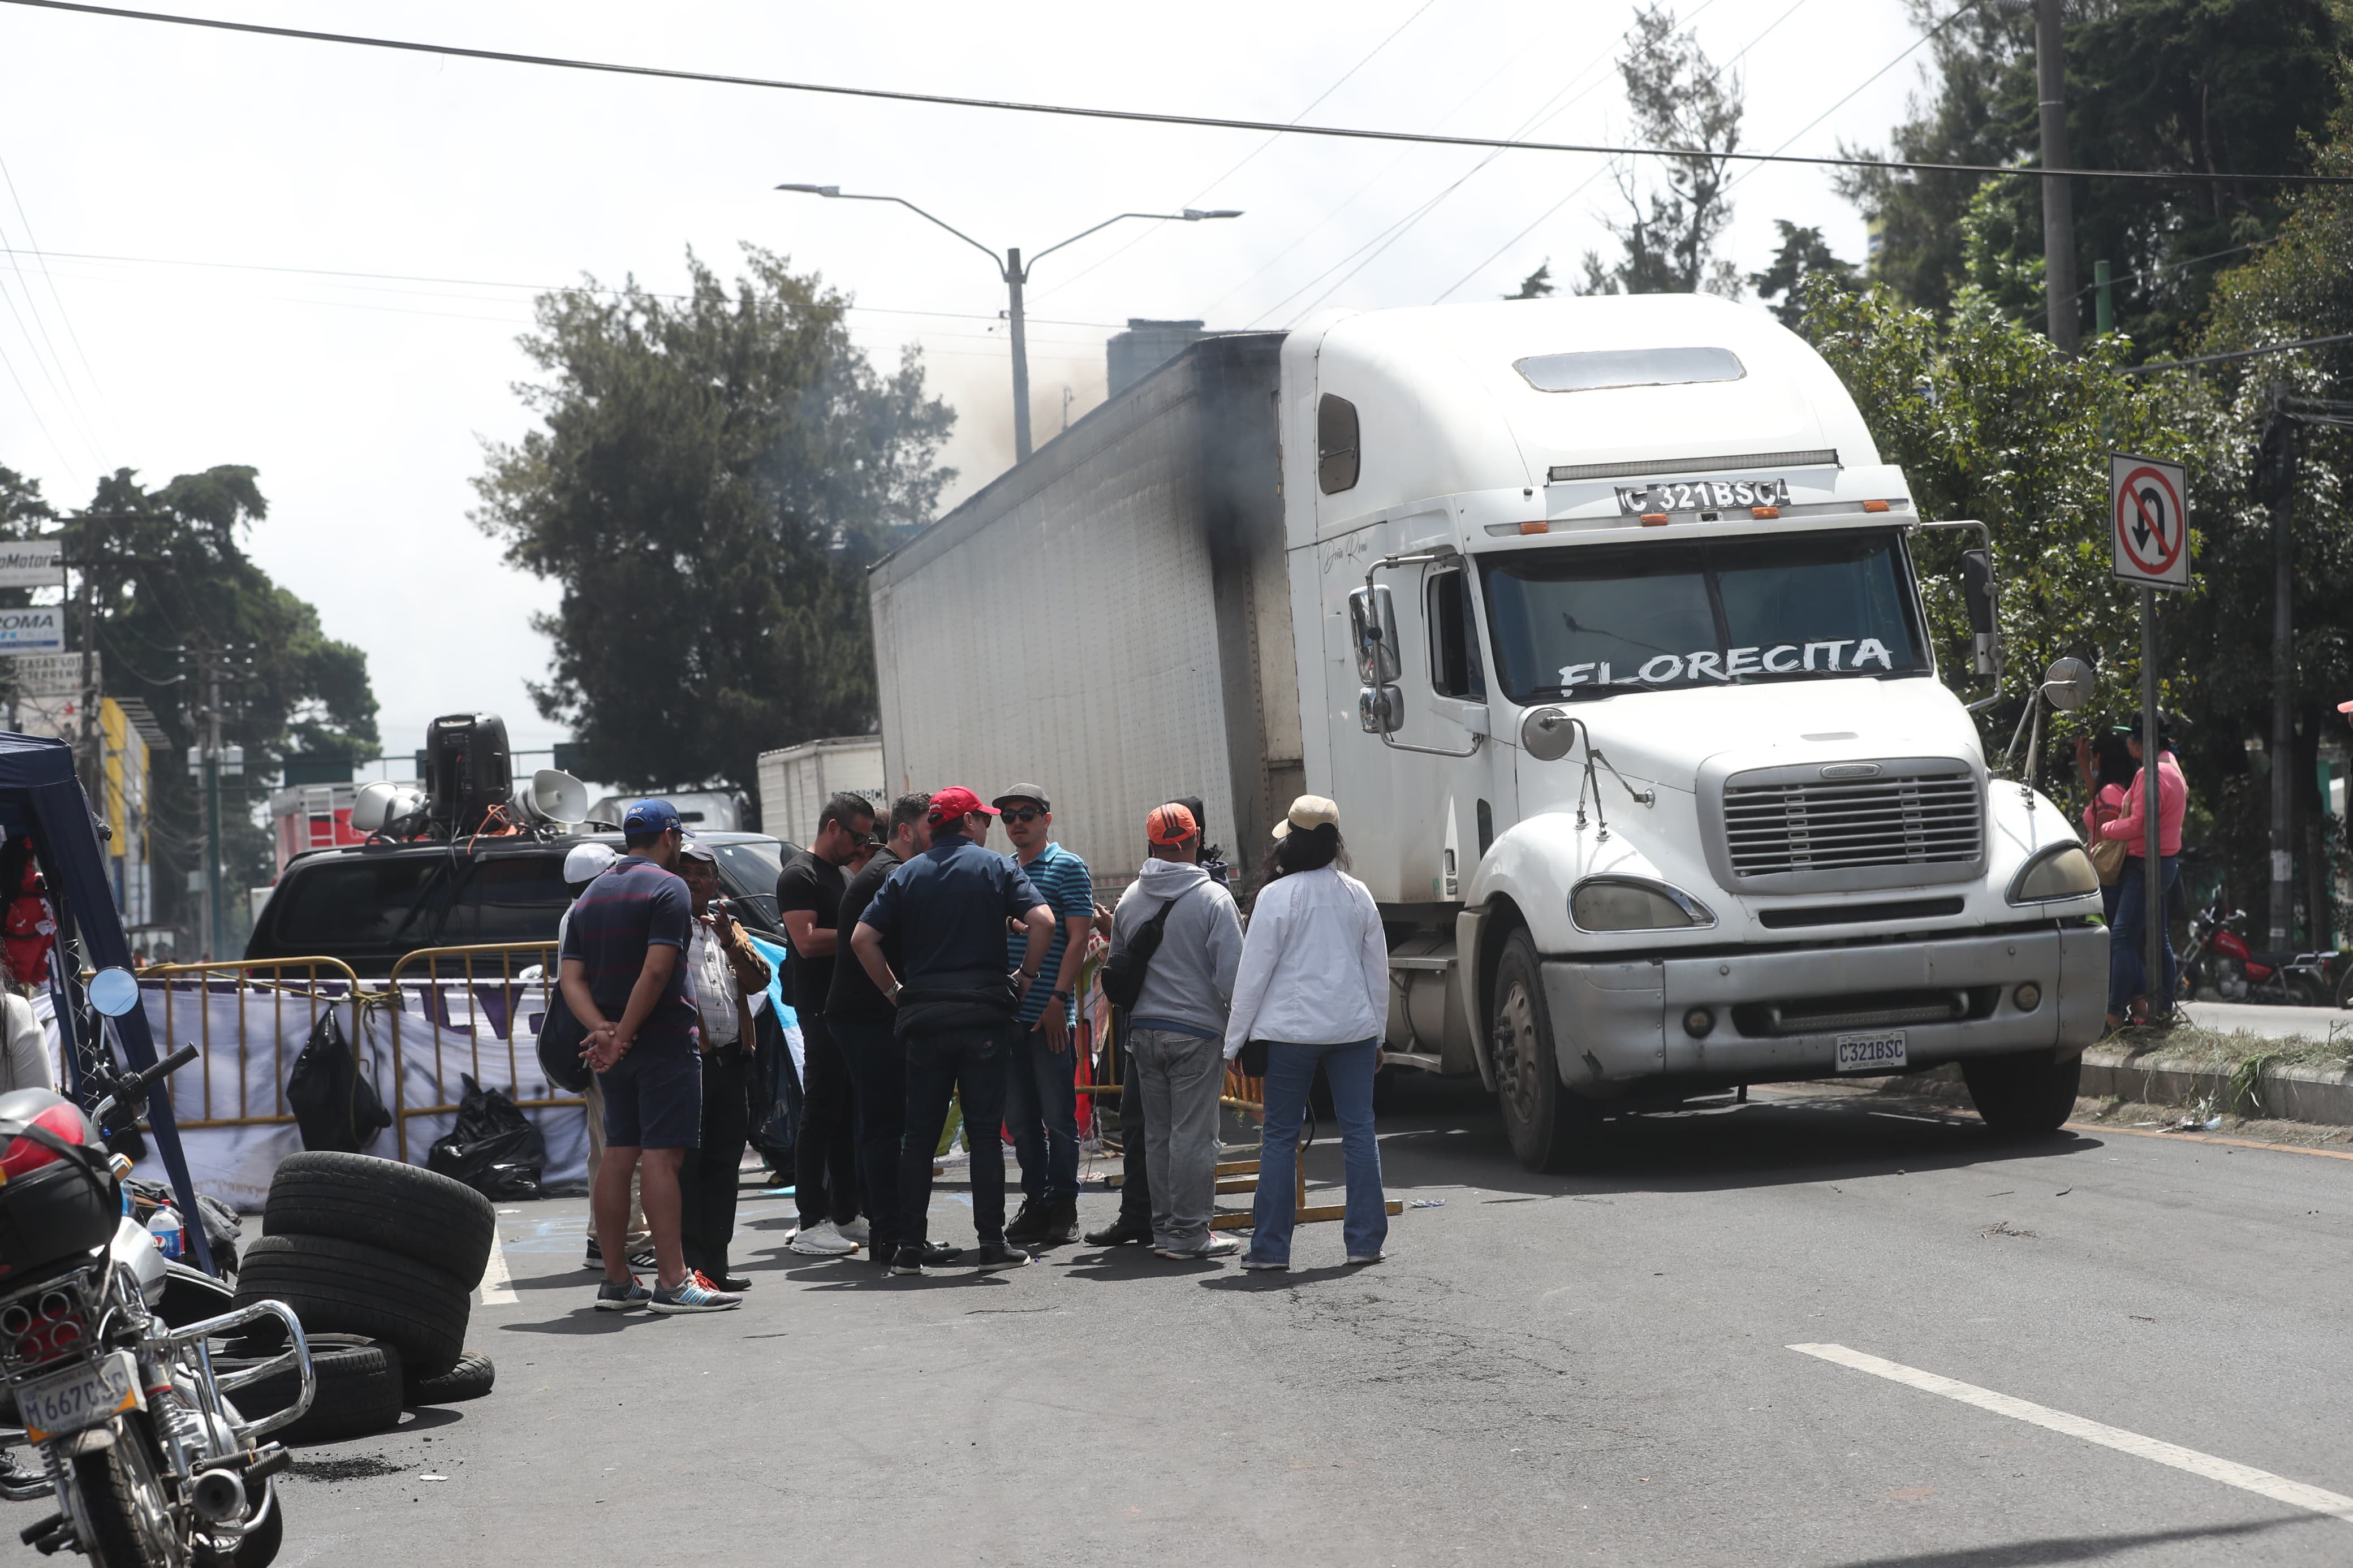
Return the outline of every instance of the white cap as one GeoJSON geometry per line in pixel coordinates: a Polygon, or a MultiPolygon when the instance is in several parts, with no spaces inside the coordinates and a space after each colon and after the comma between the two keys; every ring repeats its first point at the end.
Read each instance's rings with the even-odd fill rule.
{"type": "Polygon", "coordinates": [[[612,847],[600,842],[590,841],[575,845],[567,853],[564,865],[564,878],[567,884],[576,885],[589,881],[614,864],[619,857],[612,847]]]}

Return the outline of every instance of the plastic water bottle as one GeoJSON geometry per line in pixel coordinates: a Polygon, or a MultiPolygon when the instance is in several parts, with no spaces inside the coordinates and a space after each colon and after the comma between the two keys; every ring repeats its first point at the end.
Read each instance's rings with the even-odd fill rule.
{"type": "Polygon", "coordinates": [[[178,1213],[168,1205],[158,1208],[150,1220],[147,1227],[156,1245],[165,1258],[175,1260],[183,1256],[183,1223],[178,1213]]]}

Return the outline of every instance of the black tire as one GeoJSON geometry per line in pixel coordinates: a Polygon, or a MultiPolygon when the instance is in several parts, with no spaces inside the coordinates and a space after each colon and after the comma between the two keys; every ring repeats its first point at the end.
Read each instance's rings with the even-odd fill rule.
{"type": "Polygon", "coordinates": [[[1959,1065],[1978,1116],[1992,1131],[2007,1136],[2032,1136],[2054,1132],[2073,1114],[2083,1066],[2080,1054],[2056,1060],[2045,1050],[1964,1058],[1959,1065]]]}
{"type": "Polygon", "coordinates": [[[105,1450],[78,1456],[71,1460],[80,1506],[88,1522],[90,1538],[83,1541],[91,1568],[178,1568],[174,1530],[153,1455],[153,1440],[142,1416],[120,1419],[115,1427],[116,1441],[105,1450]]]}
{"type": "Polygon", "coordinates": [[[166,1277],[155,1314],[175,1330],[230,1311],[234,1297],[234,1287],[185,1265],[171,1262],[166,1264],[166,1277]]]}
{"type": "Polygon", "coordinates": [[[267,1568],[278,1556],[282,1544],[284,1525],[281,1502],[273,1484],[264,1502],[267,1512],[246,1536],[216,1545],[209,1538],[199,1535],[192,1556],[193,1568],[267,1568]]]}
{"type": "MultiPolygon", "coordinates": [[[[292,1446],[334,1442],[386,1431],[397,1425],[405,1406],[405,1366],[396,1347],[348,1337],[322,1336],[310,1342],[315,1385],[312,1405],[300,1419],[272,1435],[273,1439],[292,1446]]],[[[258,1419],[290,1408],[300,1389],[296,1374],[290,1370],[238,1389],[229,1395],[246,1419],[258,1419]]]]}
{"type": "Polygon", "coordinates": [[[353,1153],[322,1152],[293,1154],[280,1163],[273,1177],[264,1214],[264,1236],[311,1236],[362,1242],[451,1274],[470,1289],[479,1285],[495,1238],[496,1210],[486,1197],[461,1183],[413,1165],[353,1153]]]}
{"type": "Polygon", "coordinates": [[[407,1402],[413,1405],[440,1405],[482,1397],[492,1392],[495,1376],[494,1365],[488,1356],[470,1352],[463,1354],[449,1371],[434,1377],[410,1377],[406,1385],[407,1402]]]}
{"type": "Polygon", "coordinates": [[[353,1332],[396,1347],[415,1375],[435,1376],[452,1369],[462,1352],[471,1292],[455,1278],[440,1269],[366,1244],[313,1236],[278,1236],[260,1238],[248,1247],[236,1297],[238,1305],[267,1299],[280,1300],[292,1310],[307,1332],[353,1332]]]}
{"type": "Polygon", "coordinates": [[[1503,1123],[1516,1158],[1531,1173],[1557,1173],[1569,1169],[1589,1153],[1599,1119],[1588,1103],[1561,1083],[1556,1049],[1535,945],[1524,929],[1508,937],[1498,963],[1491,995],[1491,1049],[1503,1123]]]}

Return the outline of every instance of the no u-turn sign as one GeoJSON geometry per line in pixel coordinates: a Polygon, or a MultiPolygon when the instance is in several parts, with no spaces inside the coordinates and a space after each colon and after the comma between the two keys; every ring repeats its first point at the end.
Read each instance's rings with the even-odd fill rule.
{"type": "Polygon", "coordinates": [[[2125,454],[2111,454],[2111,509],[2114,576],[2119,581],[2152,587],[2185,588],[2189,586],[2189,519],[2184,468],[2180,465],[2125,454]]]}

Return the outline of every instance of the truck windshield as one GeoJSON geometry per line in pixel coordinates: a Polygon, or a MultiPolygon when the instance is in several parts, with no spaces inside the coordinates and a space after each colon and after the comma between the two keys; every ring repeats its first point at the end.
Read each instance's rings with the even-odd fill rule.
{"type": "Polygon", "coordinates": [[[1566,549],[1499,554],[1482,563],[1498,681],[1514,702],[1607,695],[1616,690],[1925,672],[1931,668],[1912,612],[1903,558],[1892,533],[1875,532],[1566,549]]]}

